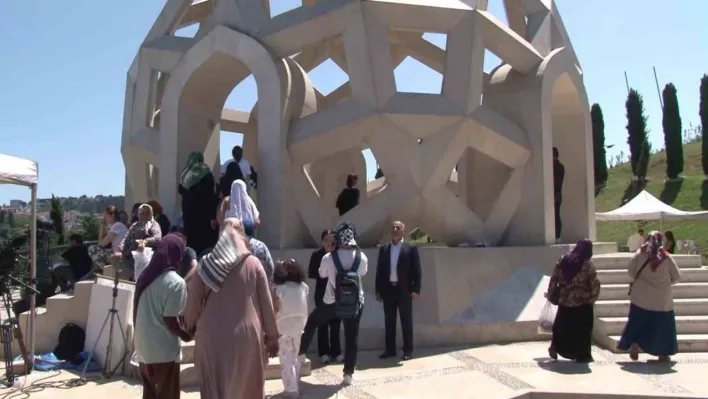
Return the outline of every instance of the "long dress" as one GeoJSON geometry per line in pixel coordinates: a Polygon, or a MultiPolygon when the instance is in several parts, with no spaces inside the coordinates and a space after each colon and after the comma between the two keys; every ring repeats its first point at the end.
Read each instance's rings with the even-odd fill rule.
{"type": "Polygon", "coordinates": [[[680,281],[681,273],[673,258],[668,256],[654,269],[650,263],[639,273],[641,267],[647,259],[646,255],[639,253],[632,259],[627,273],[633,278],[637,277],[632,286],[628,319],[617,348],[624,351],[630,350],[632,344],[637,344],[645,353],[655,356],[670,356],[678,353],[677,333],[673,301],[672,285],[680,281]]]}
{"type": "Polygon", "coordinates": [[[584,264],[579,272],[569,281],[564,281],[563,273],[559,262],[553,273],[549,287],[554,285],[558,282],[561,283],[561,288],[558,309],[554,323],[551,346],[561,357],[581,362],[592,361],[591,349],[594,318],[593,305],[600,293],[600,286],[596,270],[590,260],[584,264]]]}
{"type": "Polygon", "coordinates": [[[264,397],[264,380],[266,363],[264,335],[278,337],[278,331],[266,274],[258,259],[251,255],[242,265],[231,270],[218,292],[211,291],[197,275],[189,281],[187,305],[185,315],[187,328],[196,325],[195,364],[201,378],[200,391],[202,399],[251,399],[264,397]]]}
{"type": "Polygon", "coordinates": [[[185,189],[182,185],[179,185],[179,192],[182,197],[182,208],[183,226],[189,245],[200,256],[205,249],[211,248],[215,245],[218,239],[218,231],[212,228],[211,221],[216,219],[216,208],[219,202],[215,192],[214,179],[212,174],[207,174],[201,181],[189,189],[185,189]]]}

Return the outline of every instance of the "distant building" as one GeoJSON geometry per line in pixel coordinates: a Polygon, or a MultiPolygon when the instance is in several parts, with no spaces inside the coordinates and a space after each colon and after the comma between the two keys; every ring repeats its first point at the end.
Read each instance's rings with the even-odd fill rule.
{"type": "Polygon", "coordinates": [[[14,200],[10,200],[9,207],[9,209],[14,210],[19,210],[24,208],[27,207],[28,204],[25,202],[20,200],[12,199],[14,200]]]}

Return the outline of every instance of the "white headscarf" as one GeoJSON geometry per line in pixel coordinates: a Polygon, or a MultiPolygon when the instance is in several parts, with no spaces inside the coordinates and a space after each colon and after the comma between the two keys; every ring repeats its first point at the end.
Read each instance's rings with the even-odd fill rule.
{"type": "Polygon", "coordinates": [[[248,194],[245,182],[241,180],[236,180],[232,183],[229,201],[229,207],[225,214],[225,218],[237,218],[241,220],[250,220],[254,223],[259,219],[259,212],[255,204],[248,194]]]}

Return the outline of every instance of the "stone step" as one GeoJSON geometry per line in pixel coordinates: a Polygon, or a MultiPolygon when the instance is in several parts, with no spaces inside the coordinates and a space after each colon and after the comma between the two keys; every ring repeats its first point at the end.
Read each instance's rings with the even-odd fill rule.
{"type": "MultiPolygon", "coordinates": [[[[708,334],[677,334],[678,348],[679,352],[708,352],[708,334]]],[[[620,337],[619,335],[614,335],[609,337],[615,346],[619,343],[620,337]]]]}
{"type": "MultiPolygon", "coordinates": [[[[708,334],[708,315],[696,315],[692,316],[676,316],[677,334],[708,334]]],[[[601,317],[599,320],[604,323],[605,332],[610,335],[619,335],[622,333],[627,321],[627,317],[601,317]]]]}
{"type": "MultiPolygon", "coordinates": [[[[194,363],[188,363],[180,365],[180,384],[182,388],[191,388],[199,386],[199,375],[194,363]]],[[[278,357],[270,359],[265,371],[265,380],[281,379],[281,369],[278,357]]],[[[300,376],[310,376],[312,369],[312,365],[309,359],[306,359],[301,368],[300,376]]]]}
{"type": "MultiPolygon", "coordinates": [[[[626,270],[630,260],[634,257],[634,253],[624,253],[616,252],[618,253],[599,254],[592,256],[593,263],[598,270],[607,269],[619,269],[626,270]]],[[[701,255],[693,255],[677,254],[672,256],[680,268],[698,268],[702,266],[702,260],[701,255]]]]}
{"type": "MultiPolygon", "coordinates": [[[[708,315],[708,299],[704,298],[682,298],[680,299],[674,299],[674,310],[677,316],[708,315]]],[[[624,300],[598,300],[595,305],[595,317],[626,317],[629,311],[630,303],[629,299],[624,300]]]]}
{"type": "MultiPolygon", "coordinates": [[[[628,274],[626,269],[614,269],[612,270],[598,270],[597,273],[598,278],[601,284],[629,284],[633,279],[628,274]]],[[[681,282],[708,282],[708,269],[702,267],[698,268],[681,268],[681,282]]]]}
{"type": "MultiPolygon", "coordinates": [[[[681,282],[683,283],[678,283],[672,287],[673,298],[699,298],[704,296],[708,297],[708,282],[681,282]]],[[[601,289],[599,300],[617,300],[628,299],[629,283],[624,284],[602,284],[601,289]]]]}

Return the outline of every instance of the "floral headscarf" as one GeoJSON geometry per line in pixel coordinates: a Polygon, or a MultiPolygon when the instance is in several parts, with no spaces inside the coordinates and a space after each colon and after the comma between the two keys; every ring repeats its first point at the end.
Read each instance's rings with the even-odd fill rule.
{"type": "Polygon", "coordinates": [[[668,257],[668,253],[663,247],[663,237],[662,233],[657,231],[652,231],[649,236],[646,243],[641,247],[640,251],[648,257],[651,263],[652,268],[652,272],[655,272],[660,264],[668,257]]]}

